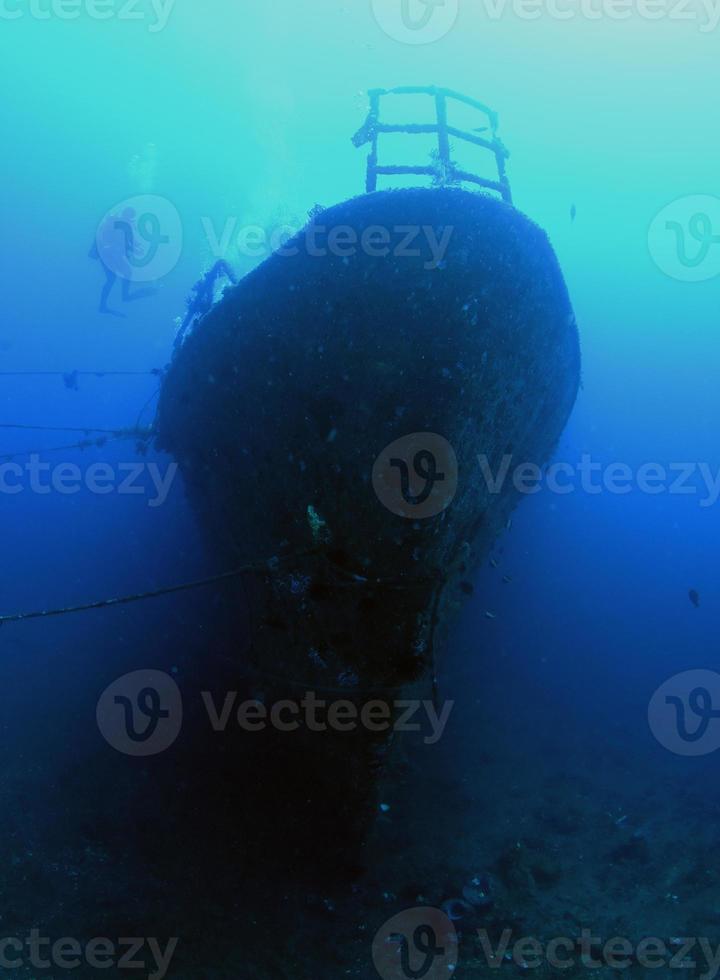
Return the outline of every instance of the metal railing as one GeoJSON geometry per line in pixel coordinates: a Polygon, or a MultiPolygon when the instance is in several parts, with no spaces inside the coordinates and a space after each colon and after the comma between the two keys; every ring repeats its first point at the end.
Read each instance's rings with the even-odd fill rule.
{"type": "Polygon", "coordinates": [[[358,148],[368,143],[372,144],[367,168],[366,189],[368,193],[377,190],[378,175],[424,175],[432,177],[438,185],[467,182],[498,193],[508,202],[512,204],[512,194],[506,171],[506,162],[510,154],[498,136],[498,115],[479,101],[446,88],[409,86],[390,89],[374,89],[369,91],[370,109],[366,121],[353,138],[354,145],[358,148]],[[378,164],[378,147],[380,134],[437,134],[438,146],[434,159],[429,164],[414,166],[378,164]],[[381,98],[391,95],[426,95],[432,97],[435,104],[436,122],[427,124],[388,124],[380,121],[381,98]],[[498,180],[490,180],[461,169],[451,159],[450,138],[464,141],[490,151],[496,157],[498,180]],[[467,131],[448,125],[448,100],[455,100],[469,106],[483,114],[488,124],[473,131],[467,131]],[[487,132],[488,136],[481,136],[480,132],[487,132]]]}

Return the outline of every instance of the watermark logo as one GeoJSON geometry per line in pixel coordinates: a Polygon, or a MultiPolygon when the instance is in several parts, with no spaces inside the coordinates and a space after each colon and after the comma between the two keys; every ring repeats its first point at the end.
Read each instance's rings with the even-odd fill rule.
{"type": "Polygon", "coordinates": [[[454,449],[444,437],[434,433],[423,432],[408,435],[387,446],[375,461],[372,474],[372,483],[379,500],[389,510],[398,516],[414,520],[436,516],[448,508],[457,492],[458,474],[458,463],[454,449]]]}
{"type": "MultiPolygon", "coordinates": [[[[224,735],[235,729],[251,735],[272,729],[285,735],[299,732],[348,734],[362,730],[376,734],[419,733],[427,747],[438,744],[447,728],[455,702],[411,699],[387,701],[376,699],[362,702],[348,699],[356,693],[357,676],[342,673],[337,682],[347,690],[349,698],[326,700],[309,691],[299,700],[284,699],[268,703],[260,700],[241,700],[238,691],[227,691],[221,698],[207,690],[198,692],[212,733],[224,735]]],[[[158,755],[171,747],[179,736],[183,721],[183,698],[172,676],[159,671],[141,670],[122,677],[109,686],[100,698],[97,709],[97,722],[103,736],[112,747],[124,754],[139,757],[158,755]]]]}
{"type": "Polygon", "coordinates": [[[447,35],[454,27],[459,13],[459,0],[372,0],[372,7],[375,18],[381,29],[391,38],[403,43],[413,45],[421,45],[438,41],[447,35]]]}
{"type": "Polygon", "coordinates": [[[111,746],[123,754],[138,757],[146,757],[160,754],[169,748],[176,740],[182,727],[183,711],[181,692],[173,678],[162,671],[150,670],[140,670],[123,676],[110,685],[101,696],[97,708],[97,722],[102,735],[111,746]]]}
{"type": "MultiPolygon", "coordinates": [[[[314,733],[336,732],[345,734],[363,729],[374,734],[392,732],[397,733],[424,732],[423,743],[428,746],[437,744],[443,736],[455,703],[449,700],[438,706],[434,701],[400,700],[389,702],[377,699],[360,704],[346,699],[328,701],[318,698],[314,692],[308,691],[300,701],[287,699],[268,704],[258,700],[239,701],[238,692],[227,692],[222,702],[207,691],[201,695],[213,732],[225,733],[233,719],[242,731],[253,733],[265,731],[269,728],[287,734],[303,730],[314,733]]],[[[343,675],[339,682],[344,683],[358,679],[343,675]]]]}
{"type": "Polygon", "coordinates": [[[495,462],[485,454],[478,454],[477,460],[484,489],[491,495],[497,495],[512,487],[518,494],[533,495],[543,491],[562,496],[580,492],[593,496],[605,493],[622,496],[638,492],[652,496],[664,494],[699,497],[699,506],[703,508],[714,507],[720,499],[720,467],[708,462],[673,462],[666,464],[648,462],[633,466],[619,461],[601,462],[594,459],[591,454],[583,453],[577,461],[557,461],[543,468],[536,463],[514,459],[511,454],[505,454],[495,462]]]}
{"type": "Polygon", "coordinates": [[[720,674],[710,670],[699,669],[680,673],[667,680],[654,694],[649,704],[648,719],[653,734],[659,743],[675,754],[685,756],[701,756],[710,754],[720,749],[720,674]]]}
{"type": "Polygon", "coordinates": [[[720,21],[720,5],[717,0],[477,0],[476,9],[481,12],[492,22],[511,16],[525,22],[536,21],[544,18],[560,22],[565,22],[580,19],[592,22],[603,20],[619,23],[638,20],[652,22],[663,20],[698,23],[700,33],[710,33],[716,30],[720,21]]]}
{"type": "Polygon", "coordinates": [[[61,21],[74,22],[84,18],[94,21],[106,21],[110,20],[147,22],[149,33],[157,33],[164,30],[168,23],[177,0],[0,0],[0,20],[11,21],[28,18],[38,21],[48,21],[53,19],[61,21]]]}
{"type": "Polygon", "coordinates": [[[42,496],[56,494],[71,496],[86,492],[101,496],[116,494],[121,496],[136,495],[145,497],[147,506],[154,509],[163,506],[167,501],[179,469],[178,464],[171,462],[163,472],[158,463],[129,462],[112,465],[100,461],[83,468],[74,463],[43,461],[39,454],[33,452],[24,464],[10,461],[0,463],[0,496],[14,496],[28,492],[42,496]]]}
{"type": "Polygon", "coordinates": [[[104,268],[118,278],[135,283],[148,283],[160,280],[174,269],[181,255],[183,243],[183,230],[181,218],[175,206],[168,199],[155,195],[139,195],[121,202],[105,214],[98,226],[95,239],[95,251],[104,268]]]}
{"type": "Polygon", "coordinates": [[[178,937],[173,937],[163,945],[156,937],[125,937],[114,940],[107,937],[98,937],[82,940],[69,936],[56,939],[43,935],[40,929],[32,928],[26,937],[6,936],[0,938],[0,969],[19,971],[18,975],[26,976],[50,970],[56,975],[58,970],[77,971],[87,965],[91,970],[106,971],[114,969],[118,971],[128,970],[139,971],[150,980],[165,980],[179,943],[178,937]]]}
{"type": "Polygon", "coordinates": [[[236,217],[229,217],[222,227],[218,226],[208,217],[203,217],[201,221],[208,245],[216,258],[230,259],[233,248],[239,255],[252,260],[261,260],[273,255],[284,258],[292,258],[302,253],[313,258],[324,258],[329,255],[346,260],[360,254],[371,258],[422,259],[424,268],[429,271],[443,269],[454,232],[454,226],[413,225],[374,225],[358,228],[346,224],[326,225],[319,220],[313,220],[303,229],[286,224],[267,229],[257,225],[241,225],[236,217]]]}
{"type": "Polygon", "coordinates": [[[650,226],[648,237],[650,254],[660,270],[673,279],[685,282],[700,282],[712,279],[720,275],[720,198],[707,195],[695,195],[681,198],[670,204],[659,213],[650,226]]]}
{"type": "Polygon", "coordinates": [[[374,938],[372,949],[373,963],[382,980],[445,980],[455,971],[458,960],[458,937],[453,923],[441,910],[429,907],[418,907],[398,914],[383,925],[374,938]]]}
{"type": "Polygon", "coordinates": [[[512,975],[516,975],[516,968],[525,971],[537,971],[536,976],[569,975],[578,976],[581,968],[595,974],[605,975],[607,971],[633,971],[634,966],[646,971],[655,971],[659,969],[691,971],[702,980],[714,980],[720,968],[720,949],[705,937],[691,937],[675,936],[666,941],[658,937],[649,936],[635,942],[623,936],[614,936],[606,940],[587,928],[583,928],[579,936],[562,936],[543,941],[531,936],[515,937],[511,929],[506,928],[494,943],[486,929],[479,929],[477,935],[486,964],[492,972],[507,964],[512,970],[512,975]]]}

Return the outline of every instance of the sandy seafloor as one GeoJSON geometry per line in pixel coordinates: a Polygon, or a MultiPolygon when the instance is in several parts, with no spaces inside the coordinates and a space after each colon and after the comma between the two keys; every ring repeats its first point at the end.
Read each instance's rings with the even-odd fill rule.
{"type": "MultiPolygon", "coordinates": [[[[424,746],[419,735],[400,736],[380,793],[384,805],[363,856],[364,872],[347,885],[297,882],[291,869],[249,879],[236,869],[209,811],[204,841],[166,840],[173,877],[162,874],[130,834],[109,840],[98,818],[99,797],[91,765],[67,766],[67,704],[59,704],[27,726],[21,753],[9,753],[1,790],[0,870],[3,899],[0,922],[3,935],[24,935],[35,925],[54,936],[179,936],[170,977],[293,980],[376,976],[371,957],[372,938],[385,921],[405,909],[455,898],[473,875],[487,874],[494,885],[494,905],[459,924],[458,977],[499,976],[485,962],[475,931],[483,927],[493,937],[510,927],[514,938],[578,937],[584,927],[605,941],[620,935],[636,943],[645,938],[708,937],[715,947],[720,932],[720,868],[715,857],[720,839],[711,764],[674,758],[658,748],[647,729],[645,691],[616,691],[614,697],[598,697],[589,672],[590,698],[574,697],[554,684],[553,654],[539,642],[532,655],[497,640],[498,624],[470,633],[461,624],[452,634],[441,672],[441,695],[457,701],[446,732],[437,746],[424,746]],[[224,871],[216,880],[201,871],[208,846],[219,855],[224,871]],[[47,731],[56,731],[56,745],[48,743],[47,731]]],[[[505,962],[501,974],[561,975],[547,966],[527,971],[505,962]]],[[[623,973],[637,978],[666,974],[636,965],[623,973]]],[[[124,824],[121,782],[111,804],[124,824]]],[[[132,810],[126,820],[142,826],[143,814],[132,810]]],[[[599,977],[622,975],[605,967],[591,972],[599,977]]],[[[582,976],[589,971],[580,965],[562,976],[582,976]]],[[[15,972],[22,977],[49,975],[28,969],[15,972]]],[[[682,975],[701,975],[701,966],[682,975]]]]}

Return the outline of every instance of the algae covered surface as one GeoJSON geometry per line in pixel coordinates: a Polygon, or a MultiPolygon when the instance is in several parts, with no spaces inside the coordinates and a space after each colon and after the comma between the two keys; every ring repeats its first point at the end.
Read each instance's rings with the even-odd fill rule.
{"type": "MultiPolygon", "coordinates": [[[[205,527],[212,551],[230,566],[264,561],[249,587],[254,611],[251,662],[266,693],[285,698],[295,689],[338,692],[358,706],[374,694],[398,700],[413,682],[434,683],[436,646],[454,602],[453,587],[482,560],[518,500],[516,489],[496,490],[486,473],[510,456],[541,468],[548,460],[573,406],[579,382],[579,346],[574,316],[560,269],[545,235],[521,213],[500,200],[455,189],[413,190],[374,193],[316,213],[307,228],[226,294],[183,343],[164,381],[157,422],[159,444],[179,461],[193,508],[205,527]]],[[[361,842],[376,802],[376,775],[385,763],[389,739],[365,731],[349,737],[303,738],[269,749],[265,767],[292,793],[309,795],[313,804],[289,834],[300,833],[302,853],[348,863],[348,836],[361,842]]],[[[266,806],[275,821],[277,798],[269,793],[266,806]]]]}

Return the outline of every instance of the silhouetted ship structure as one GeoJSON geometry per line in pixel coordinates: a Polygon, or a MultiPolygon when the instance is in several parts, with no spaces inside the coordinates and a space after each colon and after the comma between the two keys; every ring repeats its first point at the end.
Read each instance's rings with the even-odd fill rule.
{"type": "MultiPolygon", "coordinates": [[[[394,702],[418,684],[426,697],[434,678],[434,650],[457,599],[459,581],[484,560],[519,497],[510,479],[498,493],[487,482],[483,459],[495,474],[508,453],[516,463],[547,463],[573,407],[579,385],[580,355],[575,319],[559,264],[543,231],[513,207],[496,117],[486,106],[446,89],[407,89],[371,91],[369,116],[353,142],[370,145],[366,194],[315,213],[306,229],[223,295],[184,338],[164,381],[157,425],[159,442],[178,459],[195,510],[217,555],[228,567],[261,560],[265,570],[246,582],[253,623],[251,662],[267,705],[314,691],[318,699],[352,701],[358,711],[371,700],[394,702]],[[414,167],[384,166],[378,162],[380,137],[397,132],[438,136],[432,164],[414,167]],[[405,94],[430,96],[437,118],[427,125],[397,126],[380,122],[382,99],[405,94]],[[498,179],[477,178],[452,163],[452,138],[492,152],[498,179]],[[479,112],[486,125],[466,132],[448,125],[448,105],[458,99],[479,112]],[[431,176],[434,186],[376,191],[378,175],[431,176]],[[468,180],[485,192],[469,192],[460,186],[468,180]]],[[[362,726],[358,730],[255,734],[256,780],[246,785],[253,802],[255,841],[281,837],[298,861],[348,864],[378,804],[374,785],[392,737],[362,726]]],[[[238,656],[238,673],[250,669],[238,656]]]]}

